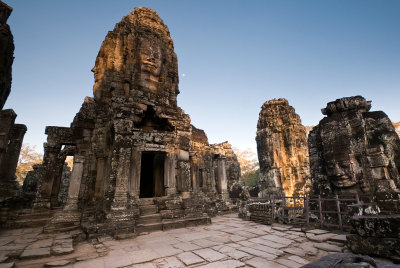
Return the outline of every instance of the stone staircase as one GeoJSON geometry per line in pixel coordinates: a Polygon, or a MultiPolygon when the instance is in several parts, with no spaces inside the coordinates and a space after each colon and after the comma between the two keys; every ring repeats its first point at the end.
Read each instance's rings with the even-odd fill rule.
{"type": "Polygon", "coordinates": [[[154,204],[154,200],[151,198],[141,198],[140,201],[139,210],[140,208],[140,216],[137,222],[136,229],[138,234],[148,232],[159,231],[163,229],[162,217],[160,213],[158,211],[158,207],[154,204]]]}

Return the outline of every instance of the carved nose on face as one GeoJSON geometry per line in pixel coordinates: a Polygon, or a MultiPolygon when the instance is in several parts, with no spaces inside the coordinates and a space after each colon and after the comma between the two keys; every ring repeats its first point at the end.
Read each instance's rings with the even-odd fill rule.
{"type": "Polygon", "coordinates": [[[339,176],[345,175],[344,174],[344,173],[342,169],[341,169],[337,163],[335,165],[335,173],[339,176]]]}

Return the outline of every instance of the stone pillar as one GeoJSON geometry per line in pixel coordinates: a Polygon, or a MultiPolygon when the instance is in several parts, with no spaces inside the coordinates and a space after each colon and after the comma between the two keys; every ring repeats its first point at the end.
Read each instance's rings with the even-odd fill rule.
{"type": "Polygon", "coordinates": [[[164,170],[165,174],[164,172],[165,194],[168,195],[172,195],[176,193],[176,182],[175,169],[176,165],[175,156],[174,154],[167,153],[165,161],[164,170]]]}
{"type": "Polygon", "coordinates": [[[127,199],[130,168],[131,156],[131,148],[119,148],[119,156],[117,165],[117,169],[116,184],[114,197],[113,202],[111,206],[111,210],[117,211],[126,210],[127,206],[128,197],[127,199]]]}
{"type": "Polygon", "coordinates": [[[78,200],[81,182],[83,173],[83,169],[85,157],[83,156],[74,156],[74,163],[69,186],[67,202],[64,208],[64,210],[71,211],[77,211],[78,207],[78,200]]]}
{"type": "Polygon", "coordinates": [[[215,193],[216,191],[216,169],[214,165],[214,160],[213,162],[210,169],[210,175],[208,179],[207,180],[207,185],[209,192],[215,193]]]}
{"type": "Polygon", "coordinates": [[[223,157],[219,157],[217,161],[217,189],[219,194],[221,194],[224,199],[228,197],[227,182],[226,170],[225,163],[225,158],[223,157]]]}
{"type": "Polygon", "coordinates": [[[78,209],[78,201],[80,188],[83,175],[85,156],[74,156],[74,163],[69,185],[67,201],[62,211],[59,211],[54,214],[49,225],[45,226],[44,230],[47,232],[57,232],[60,228],[64,228],[66,227],[71,228],[71,225],[79,226],[81,221],[81,213],[78,209]]]}
{"type": "Polygon", "coordinates": [[[141,166],[141,152],[136,149],[132,149],[131,161],[130,165],[131,165],[130,171],[129,184],[129,191],[130,195],[134,197],[139,198],[140,192],[140,186],[141,166]]]}
{"type": "Polygon", "coordinates": [[[66,155],[60,155],[59,153],[56,165],[54,168],[55,172],[52,187],[50,199],[50,203],[51,207],[57,207],[59,206],[58,197],[60,190],[61,180],[66,157],[66,155]]]}
{"type": "MultiPolygon", "coordinates": [[[[61,149],[61,145],[50,145],[46,142],[44,146],[43,171],[40,178],[39,177],[38,186],[35,203],[34,204],[34,208],[50,208],[51,206],[50,199],[51,201],[51,195],[55,178],[59,173],[59,154],[61,149]]],[[[61,166],[62,169],[63,162],[61,166]]]]}
{"type": "Polygon", "coordinates": [[[12,128],[8,146],[6,155],[7,170],[5,170],[5,176],[11,181],[15,181],[15,174],[21,149],[24,136],[27,130],[26,126],[22,124],[15,124],[12,128]]]}
{"type": "Polygon", "coordinates": [[[198,192],[199,188],[198,181],[198,170],[197,161],[197,157],[195,153],[191,153],[190,156],[190,165],[192,190],[194,192],[198,192]]]}

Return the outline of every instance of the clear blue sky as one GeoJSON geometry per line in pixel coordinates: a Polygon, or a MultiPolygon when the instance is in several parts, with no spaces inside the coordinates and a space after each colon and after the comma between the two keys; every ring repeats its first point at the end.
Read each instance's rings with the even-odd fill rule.
{"type": "Polygon", "coordinates": [[[181,93],[178,98],[178,103],[190,116],[194,125],[205,130],[211,143],[228,140],[232,145],[241,149],[250,148],[255,149],[256,126],[261,105],[267,100],[282,97],[287,98],[301,118],[304,125],[315,125],[323,116],[320,111],[328,102],[344,96],[362,95],[372,102],[372,110],[384,110],[392,121],[400,121],[400,1],[339,0],[271,1],[266,0],[254,1],[205,1],[173,0],[143,1],[123,0],[113,1],[91,0],[80,1],[74,0],[5,0],[14,10],[8,22],[14,35],[16,49],[14,57],[12,90],[5,107],[14,109],[18,115],[17,122],[26,124],[29,128],[24,141],[35,145],[40,152],[45,139],[44,130],[47,125],[68,126],[79,109],[85,96],[92,96],[93,75],[90,71],[94,65],[99,48],[106,35],[122,17],[138,6],[146,6],[156,10],[169,28],[178,58],[181,93]]]}

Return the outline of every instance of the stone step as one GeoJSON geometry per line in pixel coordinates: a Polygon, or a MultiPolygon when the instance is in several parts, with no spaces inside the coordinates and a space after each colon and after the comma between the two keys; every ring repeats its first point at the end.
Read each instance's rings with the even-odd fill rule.
{"type": "Polygon", "coordinates": [[[136,228],[138,234],[140,234],[146,232],[161,231],[163,226],[163,225],[160,221],[160,223],[140,224],[138,224],[136,228]]]}
{"type": "Polygon", "coordinates": [[[139,207],[140,211],[140,215],[147,215],[154,214],[158,213],[158,207],[155,205],[148,205],[144,206],[141,206],[139,207]]]}
{"type": "Polygon", "coordinates": [[[61,223],[57,224],[49,224],[44,227],[43,232],[46,233],[65,233],[73,231],[80,230],[80,226],[74,223],[61,223]]]}
{"type": "Polygon", "coordinates": [[[138,224],[158,223],[161,223],[162,219],[161,214],[152,214],[150,215],[140,216],[138,220],[138,224]]]}
{"type": "Polygon", "coordinates": [[[19,228],[26,228],[43,227],[48,224],[51,220],[51,216],[49,217],[38,218],[26,219],[20,219],[18,218],[17,220],[11,221],[7,223],[7,227],[10,228],[14,229],[19,228]]]}
{"type": "Polygon", "coordinates": [[[152,198],[140,198],[139,201],[139,206],[155,205],[154,204],[154,199],[152,198]]]}
{"type": "Polygon", "coordinates": [[[52,216],[54,213],[54,211],[49,211],[45,212],[37,212],[27,213],[19,214],[17,220],[29,220],[36,219],[47,218],[52,217],[52,216]]]}

